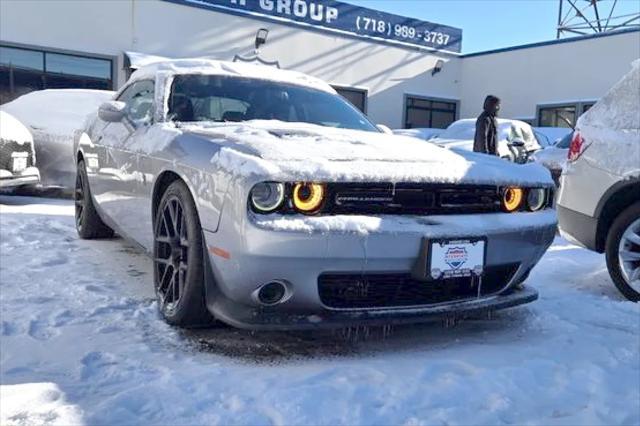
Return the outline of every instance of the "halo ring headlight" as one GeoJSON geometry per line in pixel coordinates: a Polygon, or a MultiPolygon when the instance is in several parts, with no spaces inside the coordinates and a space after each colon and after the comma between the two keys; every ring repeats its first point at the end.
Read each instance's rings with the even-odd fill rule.
{"type": "Polygon", "coordinates": [[[516,187],[508,187],[503,191],[502,200],[502,204],[505,211],[509,212],[513,212],[519,209],[524,199],[524,192],[522,188],[516,187]]]}
{"type": "Polygon", "coordinates": [[[253,209],[258,212],[263,213],[271,213],[278,209],[282,204],[284,200],[285,192],[284,184],[275,182],[262,182],[257,184],[251,189],[250,196],[250,201],[253,209]]]}
{"type": "Polygon", "coordinates": [[[310,214],[314,213],[320,209],[324,203],[326,192],[325,185],[317,183],[302,182],[294,185],[293,190],[293,206],[299,211],[306,214],[310,214]]]}
{"type": "Polygon", "coordinates": [[[528,190],[527,197],[527,205],[530,211],[538,211],[542,209],[546,205],[547,199],[547,191],[543,188],[532,188],[528,190]]]}

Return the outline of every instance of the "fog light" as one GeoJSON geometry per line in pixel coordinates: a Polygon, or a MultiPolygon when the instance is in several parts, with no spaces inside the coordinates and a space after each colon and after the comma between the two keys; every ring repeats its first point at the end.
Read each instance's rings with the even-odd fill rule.
{"type": "Polygon", "coordinates": [[[516,187],[509,187],[504,190],[502,202],[504,210],[508,212],[512,212],[517,210],[521,205],[523,200],[524,194],[523,189],[516,187]]]}
{"type": "Polygon", "coordinates": [[[264,285],[258,290],[257,295],[259,302],[265,305],[273,305],[278,303],[282,301],[286,294],[286,288],[284,284],[278,281],[274,281],[264,285]]]}

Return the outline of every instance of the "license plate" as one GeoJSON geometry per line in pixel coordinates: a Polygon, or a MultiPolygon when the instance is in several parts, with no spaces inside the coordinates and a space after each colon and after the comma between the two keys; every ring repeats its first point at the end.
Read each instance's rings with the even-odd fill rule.
{"type": "Polygon", "coordinates": [[[12,159],[13,160],[12,167],[12,171],[15,172],[21,172],[27,168],[27,160],[28,154],[24,155],[14,155],[12,159]]]}
{"type": "Polygon", "coordinates": [[[438,241],[431,242],[428,270],[432,279],[438,279],[477,276],[482,275],[484,269],[486,240],[480,239],[458,239],[460,240],[438,241]]]}

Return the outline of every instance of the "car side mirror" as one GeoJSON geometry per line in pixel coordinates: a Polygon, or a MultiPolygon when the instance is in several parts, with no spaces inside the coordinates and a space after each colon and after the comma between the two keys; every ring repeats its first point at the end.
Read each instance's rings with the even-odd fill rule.
{"type": "Polygon", "coordinates": [[[377,124],[376,127],[382,132],[386,134],[393,134],[393,132],[388,126],[381,124],[377,124]]]}
{"type": "Polygon", "coordinates": [[[100,105],[98,112],[98,115],[100,119],[106,122],[120,122],[125,117],[126,111],[126,103],[119,101],[109,101],[100,105]]]}

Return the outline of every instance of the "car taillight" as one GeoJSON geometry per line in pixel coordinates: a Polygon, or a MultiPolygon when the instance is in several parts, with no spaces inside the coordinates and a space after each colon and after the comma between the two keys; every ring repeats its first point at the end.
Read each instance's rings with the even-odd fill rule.
{"type": "Polygon", "coordinates": [[[575,131],[569,148],[568,155],[568,161],[572,162],[577,160],[583,152],[584,146],[584,141],[582,137],[578,131],[575,131]]]}

